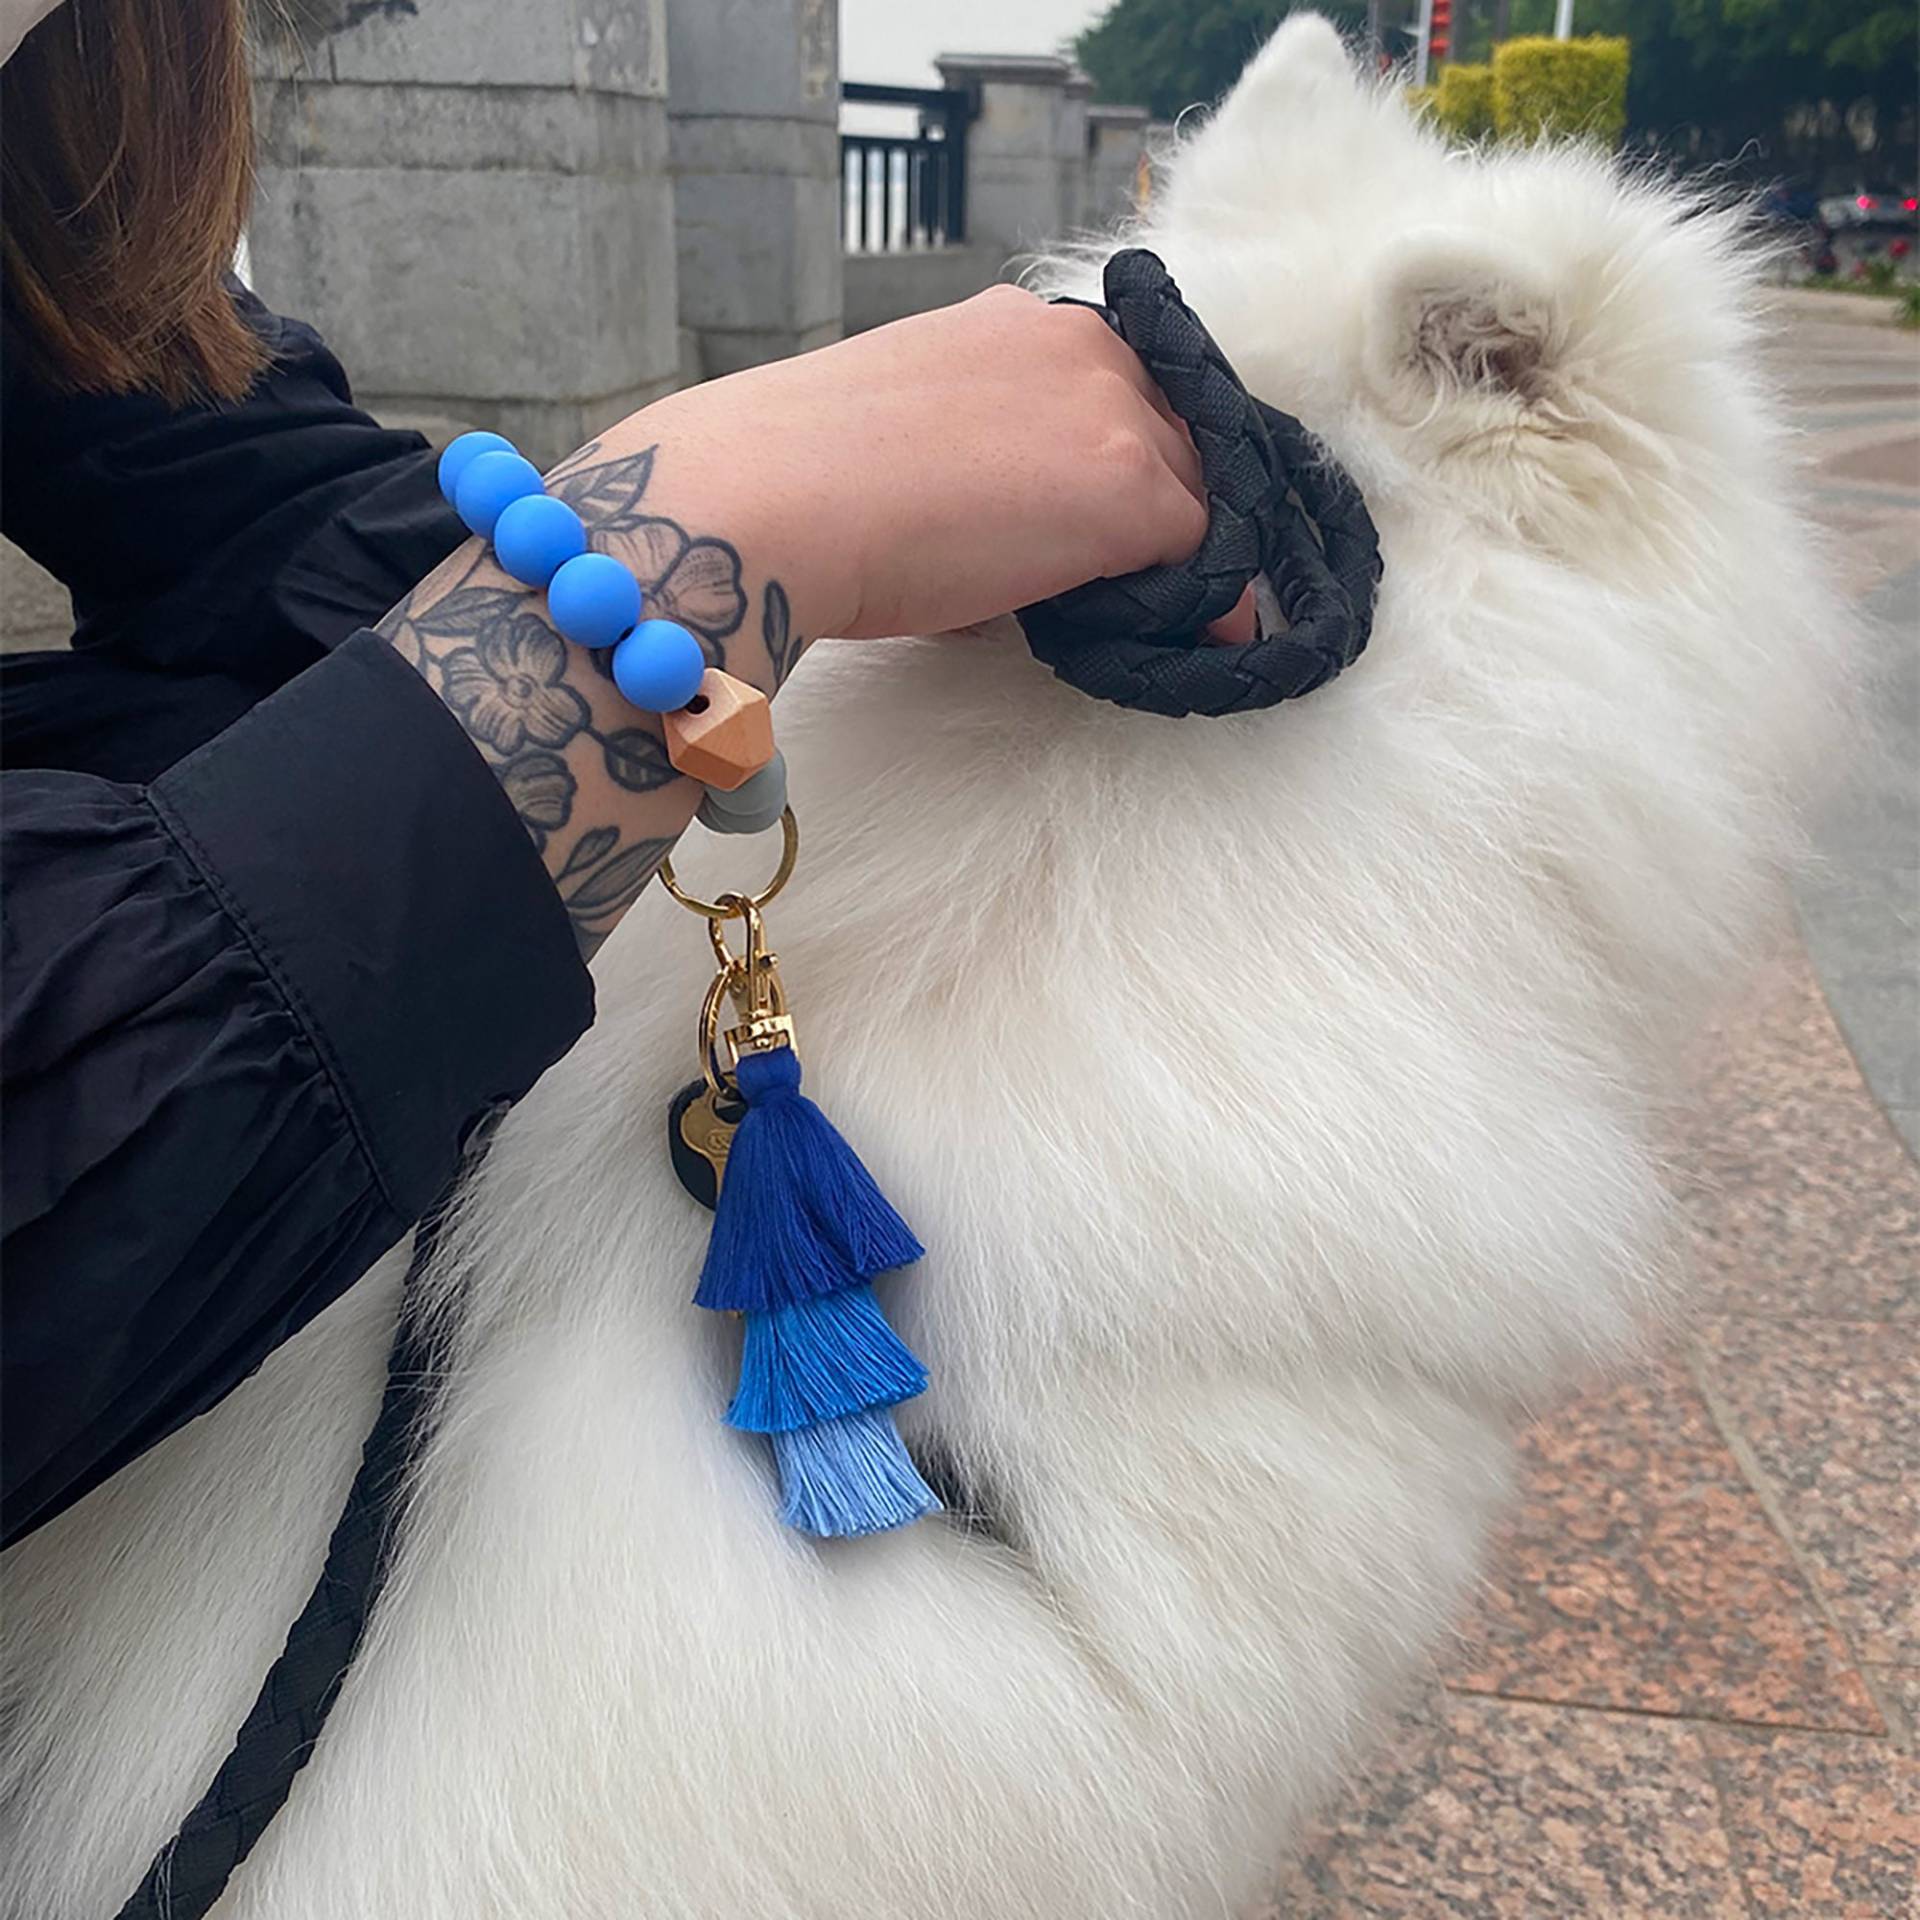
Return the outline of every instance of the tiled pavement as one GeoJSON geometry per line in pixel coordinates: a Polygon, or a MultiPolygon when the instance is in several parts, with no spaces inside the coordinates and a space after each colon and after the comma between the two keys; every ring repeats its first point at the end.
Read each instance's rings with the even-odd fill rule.
{"type": "Polygon", "coordinates": [[[1872,704],[1885,740],[1820,825],[1823,866],[1797,902],[1806,941],[1788,940],[1748,999],[1702,1039],[1697,1099],[1675,1145],[1699,1288],[1692,1330],[1628,1375],[1561,1406],[1527,1435],[1525,1484],[1478,1609],[1430,1695],[1379,1749],[1280,1882],[1271,1920],[1917,1920],[1920,1910],[1920,1167],[1920,825],[1920,337],[1876,325],[1873,306],[1841,296],[1790,296],[1781,354],[1815,458],[1814,509],[1838,536],[1849,585],[1878,617],[1882,656],[1872,704]]]}

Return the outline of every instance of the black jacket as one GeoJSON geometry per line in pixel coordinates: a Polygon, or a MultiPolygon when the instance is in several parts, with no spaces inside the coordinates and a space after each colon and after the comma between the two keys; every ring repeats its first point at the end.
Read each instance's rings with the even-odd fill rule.
{"type": "Polygon", "coordinates": [[[275,360],[246,402],[173,411],[154,398],[60,396],[37,381],[17,350],[0,360],[0,526],[70,589],[75,651],[0,657],[0,1539],[26,1533],[218,1399],[363,1273],[428,1207],[455,1167],[464,1135],[489,1108],[520,1096],[592,1021],[591,982],[534,846],[477,750],[427,685],[366,626],[451,550],[463,532],[436,492],[432,456],[420,436],[384,430],[353,407],[343,372],[315,335],[239,296],[275,360]]]}

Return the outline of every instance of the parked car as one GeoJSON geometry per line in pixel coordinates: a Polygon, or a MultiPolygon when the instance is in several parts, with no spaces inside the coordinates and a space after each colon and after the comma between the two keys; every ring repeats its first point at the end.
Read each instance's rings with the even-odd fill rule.
{"type": "Polygon", "coordinates": [[[1834,234],[1845,232],[1863,234],[1876,231],[1912,234],[1920,225],[1920,198],[1912,189],[1860,189],[1851,195],[1831,197],[1819,201],[1818,214],[1823,224],[1834,234]]]}

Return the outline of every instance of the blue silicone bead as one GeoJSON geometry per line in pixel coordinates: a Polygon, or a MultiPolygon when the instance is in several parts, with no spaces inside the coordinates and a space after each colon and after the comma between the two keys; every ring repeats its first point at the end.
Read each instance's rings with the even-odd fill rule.
{"type": "Polygon", "coordinates": [[[498,450],[481,451],[467,466],[456,483],[454,504],[458,514],[471,531],[484,537],[490,536],[501,512],[514,500],[543,491],[541,476],[531,463],[517,453],[498,450]]]}
{"type": "Polygon", "coordinates": [[[698,640],[686,628],[661,618],[642,622],[616,646],[612,662],[613,678],[623,697],[641,710],[665,714],[679,710],[696,696],[707,664],[698,640]]]}
{"type": "Polygon", "coordinates": [[[603,649],[614,645],[634,628],[640,617],[642,601],[639,585],[631,571],[611,556],[586,552],[562,564],[548,584],[548,610],[555,626],[566,639],[588,648],[603,649]]]}
{"type": "Polygon", "coordinates": [[[459,480],[473,460],[485,451],[517,452],[511,442],[499,434],[485,431],[474,431],[459,435],[445,448],[438,463],[437,472],[439,488],[450,505],[454,503],[459,480]]]}
{"type": "Polygon", "coordinates": [[[586,551],[586,534],[578,513],[563,501],[541,492],[512,500],[500,514],[491,533],[495,556],[504,571],[530,586],[545,588],[561,566],[586,551]]]}

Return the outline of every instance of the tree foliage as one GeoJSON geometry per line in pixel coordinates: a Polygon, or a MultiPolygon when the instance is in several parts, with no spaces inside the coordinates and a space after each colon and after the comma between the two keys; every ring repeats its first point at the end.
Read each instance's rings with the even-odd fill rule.
{"type": "MultiPolygon", "coordinates": [[[[1739,160],[1757,172],[1837,171],[1847,167],[1910,184],[1915,175],[1915,98],[1920,89],[1920,0],[1575,0],[1575,33],[1625,37],[1633,47],[1627,107],[1628,138],[1657,141],[1685,161],[1739,160]],[[1880,151],[1855,157],[1856,135],[1870,124],[1880,151]]],[[[1289,7],[1287,0],[1116,0],[1074,48],[1104,99],[1145,104],[1161,117],[1216,100],[1289,7]]],[[[1551,33],[1555,0],[1454,0],[1454,53],[1461,60],[1488,59],[1496,21],[1512,36],[1551,33]]],[[[1390,54],[1409,51],[1417,0],[1383,0],[1383,37],[1390,54]]],[[[1364,28],[1364,6],[1320,6],[1349,34],[1364,28]]]]}
{"type": "MultiPolygon", "coordinates": [[[[1283,0],[1115,0],[1102,17],[1076,39],[1075,53],[1103,99],[1147,106],[1158,118],[1173,119],[1189,105],[1213,103],[1231,84],[1244,65],[1291,7],[1283,0]]],[[[1364,26],[1364,7],[1333,5],[1313,9],[1330,14],[1345,32],[1364,26]]]]}
{"type": "MultiPolygon", "coordinates": [[[[1633,42],[1633,71],[1628,100],[1629,127],[1636,135],[1707,161],[1739,160],[1759,171],[1832,172],[1853,163],[1867,172],[1913,179],[1914,103],[1920,80],[1920,0],[1586,0],[1579,15],[1582,30],[1624,34],[1633,42]],[[1855,136],[1844,123],[1850,114],[1880,151],[1854,156],[1855,136]]],[[[1523,0],[1544,11],[1547,0],[1523,0]]]]}

